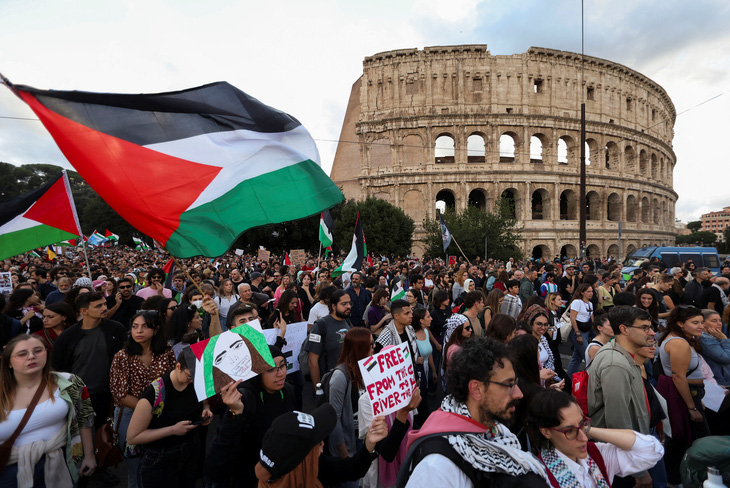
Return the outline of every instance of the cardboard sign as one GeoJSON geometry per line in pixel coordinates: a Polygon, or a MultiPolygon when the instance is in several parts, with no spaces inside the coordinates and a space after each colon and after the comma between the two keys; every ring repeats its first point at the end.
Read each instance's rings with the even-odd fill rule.
{"type": "Polygon", "coordinates": [[[292,265],[297,266],[304,266],[306,263],[306,252],[302,249],[298,249],[294,250],[291,250],[290,254],[290,258],[292,265]]]}
{"type": "Polygon", "coordinates": [[[244,254],[244,250],[242,249],[236,249],[235,252],[236,255],[241,256],[244,254]]]}
{"type": "Polygon", "coordinates": [[[455,256],[448,256],[448,260],[449,266],[455,266],[457,263],[457,257],[455,256]]]}
{"type": "MultiPolygon", "coordinates": [[[[285,337],[287,344],[281,349],[287,363],[287,374],[301,370],[300,368],[298,357],[304,341],[307,337],[307,322],[287,324],[285,337]]],[[[263,333],[269,345],[273,345],[280,332],[280,329],[265,329],[263,333]]]]}
{"type": "Polygon", "coordinates": [[[264,249],[259,249],[257,252],[257,259],[260,261],[264,261],[268,262],[270,258],[270,251],[268,251],[264,249]]]}
{"type": "Polygon", "coordinates": [[[12,292],[12,278],[10,272],[0,272],[0,294],[10,295],[12,292]]]}
{"type": "Polygon", "coordinates": [[[358,363],[366,390],[371,403],[373,416],[387,415],[397,411],[404,407],[410,402],[413,390],[417,387],[413,364],[407,342],[397,346],[384,349],[379,353],[357,362],[358,363]]]}
{"type": "Polygon", "coordinates": [[[247,380],[271,369],[274,365],[264,334],[255,329],[244,325],[184,348],[181,354],[184,354],[192,376],[196,395],[200,401],[204,400],[218,393],[222,387],[233,381],[240,380],[247,380]]]}

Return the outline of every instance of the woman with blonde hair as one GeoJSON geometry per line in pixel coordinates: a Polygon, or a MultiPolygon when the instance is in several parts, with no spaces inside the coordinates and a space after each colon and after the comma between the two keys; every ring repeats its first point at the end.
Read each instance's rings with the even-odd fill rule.
{"type": "Polygon", "coordinates": [[[456,301],[459,297],[465,290],[465,281],[468,276],[465,269],[460,269],[454,276],[454,282],[452,290],[452,301],[456,301]]]}
{"type": "Polygon", "coordinates": [[[66,373],[58,373],[51,370],[47,347],[37,335],[20,335],[9,342],[3,351],[0,367],[0,444],[10,441],[12,446],[8,459],[1,459],[0,486],[72,488],[80,476],[90,476],[96,468],[92,430],[94,413],[85,384],[79,377],[66,373]]]}

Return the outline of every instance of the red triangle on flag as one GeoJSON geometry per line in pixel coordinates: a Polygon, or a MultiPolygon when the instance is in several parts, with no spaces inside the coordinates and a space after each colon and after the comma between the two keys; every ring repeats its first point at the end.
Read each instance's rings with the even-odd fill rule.
{"type": "Polygon", "coordinates": [[[202,360],[203,354],[205,350],[209,343],[210,339],[205,339],[207,340],[200,341],[196,343],[189,346],[191,350],[195,356],[198,360],[202,360]]]}
{"type": "Polygon", "coordinates": [[[20,95],[39,117],[63,153],[91,188],[104,189],[99,195],[122,217],[143,233],[165,244],[180,225],[180,217],[215,178],[222,168],[217,166],[206,165],[167,155],[98,131],[69,119],[45,107],[31,93],[20,91],[20,95]]]}
{"type": "Polygon", "coordinates": [[[25,213],[23,217],[51,227],[59,229],[72,234],[78,234],[78,230],[71,205],[64,182],[64,178],[59,178],[57,182],[52,185],[25,213]]]}

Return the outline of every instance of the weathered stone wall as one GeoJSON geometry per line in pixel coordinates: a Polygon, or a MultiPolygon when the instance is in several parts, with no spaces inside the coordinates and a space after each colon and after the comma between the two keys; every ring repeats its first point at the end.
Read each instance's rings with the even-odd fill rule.
{"type": "MultiPolygon", "coordinates": [[[[580,54],[532,47],[526,53],[507,56],[491,56],[484,44],[389,51],[365,58],[362,76],[353,86],[331,176],[349,198],[362,199],[374,195],[401,207],[417,222],[416,240],[422,236],[422,220],[436,215],[437,199],[460,210],[471,204],[488,209],[499,195],[514,199],[516,215],[524,229],[524,249],[527,255],[535,253],[550,257],[561,252],[575,256],[578,245],[578,211],[581,97],[586,97],[586,135],[590,164],[587,168],[587,241],[589,253],[618,255],[618,224],[623,221],[622,255],[644,244],[674,243],[674,212],[677,195],[671,187],[676,156],[671,148],[676,111],[666,92],[656,83],[637,72],[613,62],[586,56],[582,84],[580,54]]],[[[419,254],[424,250],[417,241],[413,251],[419,254]]]]}

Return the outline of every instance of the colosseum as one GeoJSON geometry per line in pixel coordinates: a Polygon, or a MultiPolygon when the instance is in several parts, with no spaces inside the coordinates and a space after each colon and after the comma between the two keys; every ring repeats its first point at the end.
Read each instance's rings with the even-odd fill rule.
{"type": "Polygon", "coordinates": [[[402,208],[416,223],[413,253],[422,254],[423,218],[434,218],[439,205],[463,211],[469,204],[488,210],[498,196],[512,201],[515,215],[523,229],[525,255],[537,257],[576,256],[579,244],[580,105],[585,100],[587,184],[586,188],[587,250],[590,256],[622,256],[643,245],[673,245],[675,236],[674,215],[677,196],[673,189],[673,170],[677,160],[672,148],[675,107],[664,89],[645,75],[611,61],[585,55],[582,69],[581,54],[535,47],[520,55],[491,55],[484,44],[387,51],[364,59],[363,73],[352,88],[331,175],[348,198],[361,199],[374,195],[402,208]],[[620,254],[618,234],[620,222],[623,228],[620,254]]]}

